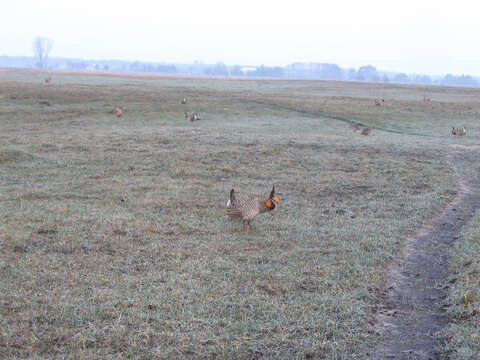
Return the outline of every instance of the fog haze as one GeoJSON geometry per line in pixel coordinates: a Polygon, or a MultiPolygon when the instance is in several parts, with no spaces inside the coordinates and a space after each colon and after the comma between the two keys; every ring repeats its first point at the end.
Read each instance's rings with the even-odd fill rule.
{"type": "Polygon", "coordinates": [[[379,69],[411,73],[438,74],[468,74],[480,77],[480,50],[477,45],[477,36],[480,32],[478,17],[480,6],[472,1],[406,1],[398,2],[374,1],[353,2],[347,1],[323,2],[297,1],[286,2],[274,1],[192,1],[162,2],[141,0],[130,2],[85,0],[81,2],[47,0],[4,2],[0,14],[0,55],[19,56],[33,56],[32,43],[36,35],[52,38],[54,43],[50,56],[98,59],[116,59],[174,63],[190,63],[196,61],[208,63],[223,62],[227,64],[282,66],[295,62],[331,62],[346,68],[371,64],[379,69]]]}

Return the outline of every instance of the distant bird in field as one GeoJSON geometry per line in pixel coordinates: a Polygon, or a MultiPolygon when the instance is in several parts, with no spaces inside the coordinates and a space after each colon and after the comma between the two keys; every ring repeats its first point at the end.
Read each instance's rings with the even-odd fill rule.
{"type": "Polygon", "coordinates": [[[51,81],[51,77],[48,77],[44,79],[45,83],[49,84],[51,81]]]}
{"type": "Polygon", "coordinates": [[[122,117],[123,113],[122,109],[119,107],[115,107],[112,111],[112,113],[116,115],[118,118],[122,117]]]}
{"type": "Polygon", "coordinates": [[[355,132],[359,130],[359,126],[357,124],[351,123],[349,125],[351,129],[355,132]]]}
{"type": "Polygon", "coordinates": [[[227,204],[227,214],[232,218],[241,218],[243,225],[243,230],[245,230],[245,226],[247,223],[249,227],[253,218],[260,214],[271,211],[275,209],[275,204],[279,203],[278,197],[275,197],[275,187],[273,186],[271,193],[267,199],[255,196],[252,196],[244,200],[240,201],[236,200],[233,188],[230,193],[230,198],[227,204]]]}
{"type": "Polygon", "coordinates": [[[197,120],[201,120],[200,119],[197,114],[196,112],[192,114],[187,114],[189,113],[185,112],[184,113],[185,118],[191,121],[192,122],[197,120]]]}
{"type": "Polygon", "coordinates": [[[368,127],[366,128],[364,128],[361,133],[361,134],[366,136],[370,135],[370,134],[372,130],[372,128],[368,127]]]}
{"type": "Polygon", "coordinates": [[[465,127],[459,128],[452,127],[451,134],[454,135],[461,136],[465,136],[466,134],[466,129],[465,127]]]}
{"type": "Polygon", "coordinates": [[[380,106],[384,105],[384,99],[382,98],[381,100],[375,99],[375,104],[376,106],[380,106]]]}
{"type": "Polygon", "coordinates": [[[187,102],[186,98],[184,98],[186,97],[182,98],[181,103],[182,104],[186,104],[187,102]]]}

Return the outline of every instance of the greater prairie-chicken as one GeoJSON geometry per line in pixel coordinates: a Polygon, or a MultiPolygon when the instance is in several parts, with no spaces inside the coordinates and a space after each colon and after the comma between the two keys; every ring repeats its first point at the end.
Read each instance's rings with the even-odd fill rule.
{"type": "Polygon", "coordinates": [[[259,197],[253,196],[241,201],[235,198],[234,189],[231,190],[230,194],[230,198],[227,204],[227,214],[232,218],[241,218],[243,223],[243,230],[245,230],[245,226],[247,223],[250,227],[250,223],[253,219],[255,217],[260,214],[271,211],[275,209],[275,204],[279,203],[278,197],[275,197],[275,187],[273,186],[271,193],[267,199],[259,197]]]}
{"type": "Polygon", "coordinates": [[[186,98],[184,98],[186,97],[182,98],[181,103],[182,104],[186,104],[187,102],[186,98]]]}
{"type": "Polygon", "coordinates": [[[200,119],[197,114],[196,112],[192,114],[187,114],[189,113],[185,112],[184,113],[185,118],[191,121],[192,122],[197,120],[201,120],[200,119]]]}
{"type": "Polygon", "coordinates": [[[112,111],[112,113],[116,115],[118,118],[122,117],[123,113],[122,109],[119,107],[115,107],[112,111]]]}
{"type": "Polygon", "coordinates": [[[466,129],[465,127],[459,128],[452,127],[451,134],[454,135],[461,136],[465,136],[466,134],[466,129]]]}
{"type": "Polygon", "coordinates": [[[366,136],[370,135],[370,134],[372,130],[372,128],[368,127],[366,128],[364,128],[361,133],[361,134],[366,136]]]}
{"type": "Polygon", "coordinates": [[[349,125],[351,129],[355,132],[359,130],[359,126],[358,125],[354,123],[350,123],[349,125]]]}

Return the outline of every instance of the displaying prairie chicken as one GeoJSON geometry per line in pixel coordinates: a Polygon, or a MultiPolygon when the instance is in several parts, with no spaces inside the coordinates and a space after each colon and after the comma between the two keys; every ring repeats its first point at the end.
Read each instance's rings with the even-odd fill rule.
{"type": "Polygon", "coordinates": [[[271,211],[275,209],[275,204],[279,203],[278,197],[275,197],[275,189],[274,185],[268,199],[252,196],[244,200],[240,201],[235,198],[234,189],[231,190],[230,194],[230,198],[227,204],[227,214],[232,218],[241,218],[243,223],[243,230],[245,230],[245,225],[248,224],[249,226],[254,217],[260,214],[271,211]]]}
{"type": "Polygon", "coordinates": [[[187,102],[186,98],[184,98],[186,97],[182,98],[181,103],[182,104],[186,104],[187,102]]]}
{"type": "Polygon", "coordinates": [[[200,120],[200,119],[197,114],[196,112],[192,114],[190,114],[186,112],[184,112],[184,115],[186,119],[191,121],[191,122],[195,121],[200,120]]]}
{"type": "Polygon", "coordinates": [[[465,127],[459,128],[452,127],[451,134],[454,135],[461,136],[465,136],[466,134],[466,129],[465,127]]]}

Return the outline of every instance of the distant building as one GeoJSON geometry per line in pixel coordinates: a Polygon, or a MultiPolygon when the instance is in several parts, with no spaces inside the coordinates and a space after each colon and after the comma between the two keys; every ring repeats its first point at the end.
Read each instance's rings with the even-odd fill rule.
{"type": "Polygon", "coordinates": [[[257,70],[257,69],[258,68],[249,66],[245,66],[241,68],[242,73],[246,75],[251,72],[253,72],[257,70]]]}

